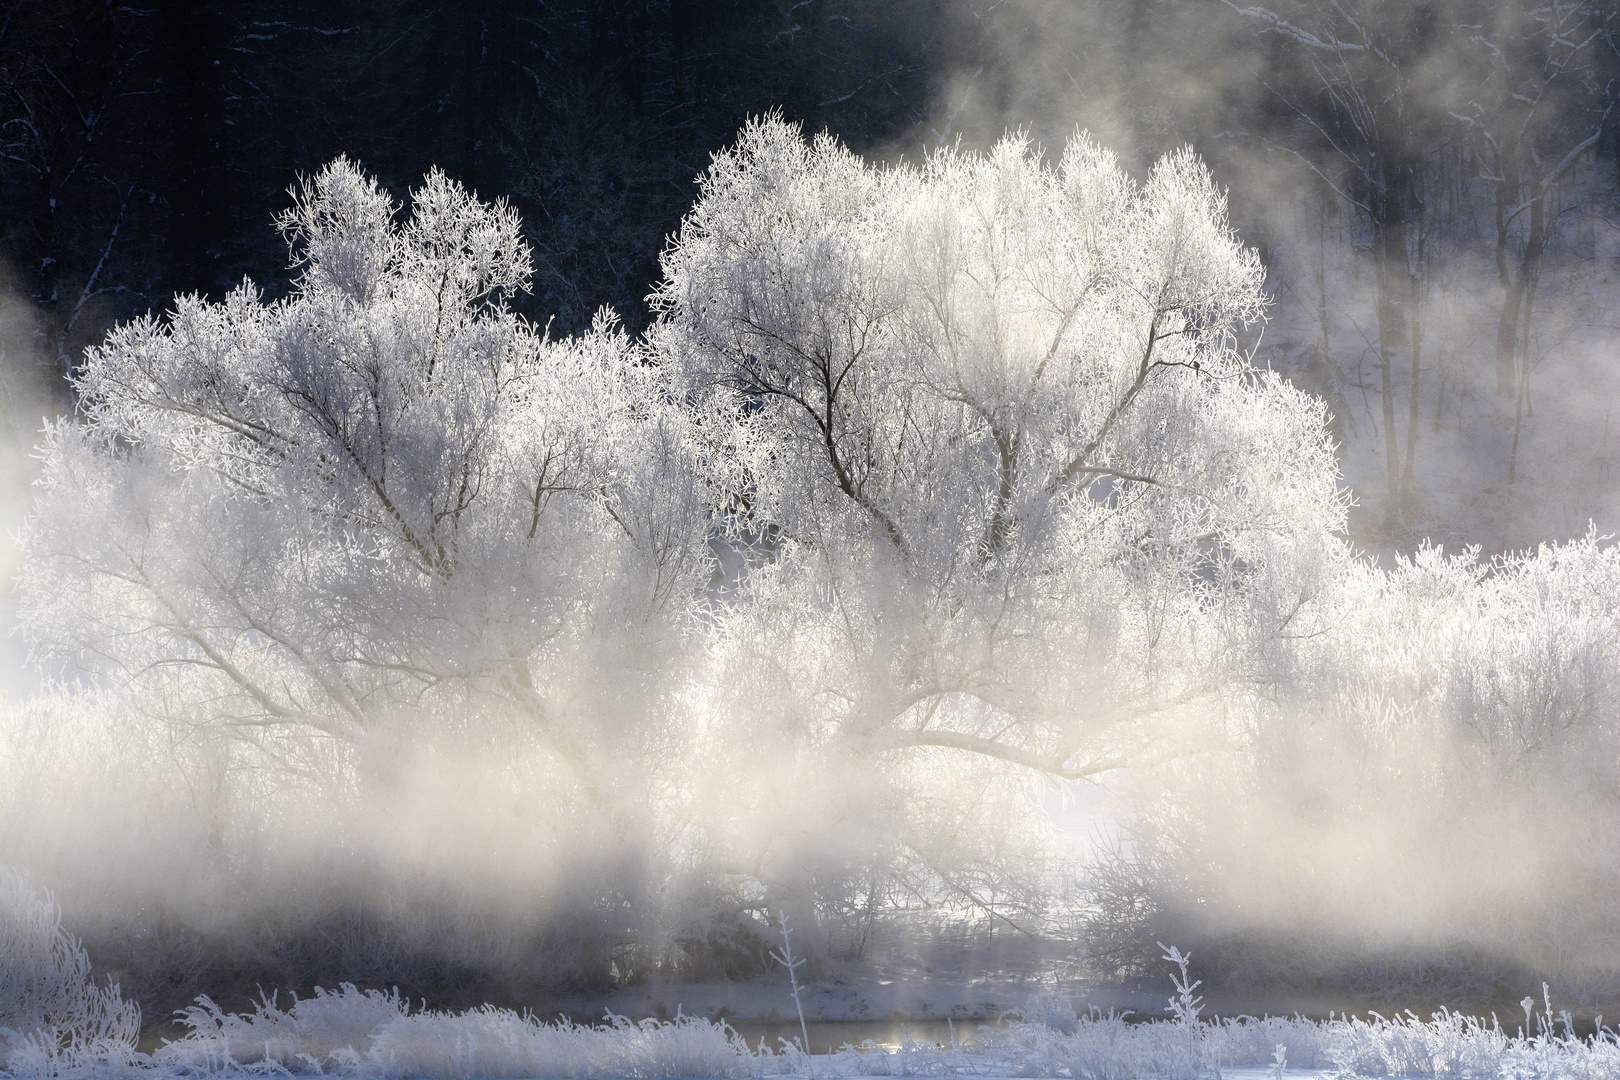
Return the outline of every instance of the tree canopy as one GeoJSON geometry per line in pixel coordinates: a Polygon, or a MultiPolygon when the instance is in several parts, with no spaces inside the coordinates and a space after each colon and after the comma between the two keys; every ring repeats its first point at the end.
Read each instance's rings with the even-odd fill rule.
{"type": "Polygon", "coordinates": [[[249,283],[217,303],[181,296],[171,314],[124,325],[89,353],[77,385],[85,416],[50,430],[44,484],[26,542],[35,557],[23,586],[38,640],[48,649],[84,655],[179,724],[250,742],[288,765],[331,779],[348,771],[342,755],[371,732],[421,718],[467,726],[515,718],[539,730],[591,800],[605,799],[592,752],[635,761],[634,707],[610,706],[599,682],[608,664],[624,675],[611,696],[633,700],[643,665],[659,667],[707,567],[704,519],[691,511],[697,478],[684,416],[666,407],[657,369],[635,361],[633,344],[605,317],[580,337],[555,342],[507,309],[508,297],[529,283],[529,253],[510,209],[484,204],[437,172],[414,193],[408,217],[354,165],[340,159],[300,186],[281,223],[298,277],[288,298],[267,303],[249,283]]]}

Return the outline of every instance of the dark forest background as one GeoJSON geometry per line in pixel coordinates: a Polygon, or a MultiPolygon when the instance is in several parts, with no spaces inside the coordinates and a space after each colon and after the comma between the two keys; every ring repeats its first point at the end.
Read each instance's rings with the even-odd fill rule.
{"type": "Polygon", "coordinates": [[[538,277],[527,313],[564,333],[582,327],[603,303],[639,326],[662,244],[696,196],[695,177],[747,116],[772,109],[834,131],[859,148],[916,138],[939,70],[963,27],[946,2],[804,4],[714,0],[468,0],[459,3],[254,0],[133,4],[104,0],[12,0],[0,14],[0,186],[4,253],[19,287],[39,306],[51,354],[65,365],[116,320],[165,307],[175,291],[220,295],[248,275],[273,293],[286,256],[269,224],[292,180],[344,152],[401,196],[435,164],[488,198],[504,195],[521,210],[537,255],[538,277]]]}
{"type": "Polygon", "coordinates": [[[1384,48],[1379,55],[1325,55],[1277,29],[1277,22],[1355,43],[1328,5],[1299,0],[1245,13],[1217,0],[532,0],[208,0],[9,0],[0,10],[0,247],[19,288],[39,306],[51,354],[65,365],[111,324],[193,290],[217,296],[248,275],[273,292],[285,257],[269,224],[294,177],[346,152],[401,195],[434,164],[487,197],[506,196],[523,212],[540,270],[528,313],[571,332],[604,303],[638,326],[661,245],[695,195],[694,178],[748,115],[776,109],[865,153],[906,154],[961,137],[977,146],[1018,125],[1057,145],[1079,124],[1099,133],[1134,164],[1190,141],[1236,184],[1236,199],[1264,202],[1275,192],[1247,190],[1241,163],[1269,148],[1268,166],[1361,184],[1389,221],[1418,216],[1437,149],[1459,152],[1463,174],[1479,174],[1489,153],[1518,153],[1492,125],[1520,124],[1522,150],[1550,157],[1602,130],[1591,153],[1615,160],[1613,4],[1579,3],[1581,51],[1566,64],[1543,3],[1363,2],[1349,7],[1384,48]],[[1381,156],[1390,164],[1346,181],[1343,168],[1381,156]],[[1528,89],[1540,103],[1529,117],[1521,101],[1528,89]]]}

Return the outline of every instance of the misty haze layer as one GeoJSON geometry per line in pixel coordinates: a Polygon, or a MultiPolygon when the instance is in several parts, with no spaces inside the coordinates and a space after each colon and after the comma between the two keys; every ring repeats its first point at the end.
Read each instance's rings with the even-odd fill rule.
{"type": "Polygon", "coordinates": [[[1328,400],[1346,475],[1360,500],[1351,531],[1368,548],[1412,551],[1425,538],[1499,551],[1580,533],[1594,519],[1602,532],[1614,528],[1613,448],[1608,403],[1613,400],[1614,130],[1617,14],[1612,4],[1507,2],[1339,3],[1293,0],[1273,4],[1160,2],[1128,5],[1013,0],[983,12],[977,48],[955,63],[932,120],[938,133],[982,144],[1019,125],[1056,144],[1080,123],[1121,150],[1135,166],[1184,142],[1196,146],[1232,191],[1234,222],[1264,253],[1276,306],[1256,356],[1328,400]]]}
{"type": "MultiPolygon", "coordinates": [[[[138,1008],[90,979],[85,951],[60,925],[58,910],[22,878],[7,870],[0,896],[0,933],[9,960],[0,989],[0,1069],[16,1078],[243,1076],[264,1074],[478,1080],[518,1076],[613,1078],[953,1075],[1028,1077],[1147,1077],[1181,1080],[1220,1074],[1280,1077],[1289,1066],[1310,1076],[1613,1076],[1620,1068],[1620,1038],[1608,1028],[1582,1039],[1569,1012],[1553,1013],[1550,1000],[1522,999],[1523,1023],[1516,1031],[1442,1009],[1431,1020],[1279,1017],[1207,1020],[1185,955],[1171,947],[1163,958],[1175,965],[1167,1021],[1128,1023],[1126,1015],[1092,1009],[1082,1014],[1059,994],[1042,995],[964,1043],[952,1027],[949,1045],[903,1039],[898,1046],[845,1043],[813,1058],[804,1039],[752,1046],[724,1021],[685,1016],[636,1022],[610,1012],[598,1026],[546,1020],[489,1005],[458,1013],[430,1010],[390,993],[344,986],[279,1005],[279,994],[262,995],[249,1012],[229,1013],[205,996],[182,1014],[187,1032],[146,1054],[136,1049],[138,1008]]],[[[783,964],[793,964],[784,922],[783,964]]]]}

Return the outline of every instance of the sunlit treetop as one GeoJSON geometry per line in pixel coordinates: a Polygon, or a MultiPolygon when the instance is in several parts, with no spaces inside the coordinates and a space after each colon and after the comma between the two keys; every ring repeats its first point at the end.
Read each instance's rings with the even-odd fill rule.
{"type": "Polygon", "coordinates": [[[665,255],[652,346],[689,392],[729,423],[708,425],[732,471],[715,484],[724,518],[739,537],[770,536],[779,564],[757,582],[762,605],[788,609],[727,640],[747,673],[797,657],[800,668],[757,696],[820,694],[799,710],[876,747],[927,745],[976,750],[1063,775],[1093,774],[1124,759],[1121,718],[1149,716],[1248,675],[1264,637],[1314,593],[1338,558],[1345,508],[1321,403],[1250,363],[1239,342],[1263,319],[1262,266],[1227,225],[1224,200],[1191,152],[1168,155],[1137,185],[1107,152],[1081,135],[1052,163],[1025,139],[1011,136],[985,155],[939,150],[917,166],[871,167],[826,135],[806,140],[793,125],[765,119],[751,124],[705,175],[700,199],[665,255]],[[779,642],[770,627],[808,624],[824,632],[779,642]],[[771,662],[738,643],[758,635],[771,662]]]}
{"type": "MultiPolygon", "coordinates": [[[[27,608],[41,649],[89,658],[187,723],[252,738],[312,769],[326,769],[314,747],[352,740],[406,716],[510,714],[545,732],[572,767],[581,766],[589,737],[573,701],[590,688],[602,641],[671,640],[661,628],[681,615],[707,573],[706,522],[691,510],[692,464],[681,416],[609,315],[582,337],[556,342],[511,312],[506,301],[528,284],[529,254],[514,212],[484,203],[436,171],[412,195],[407,216],[353,164],[340,158],[294,190],[293,206],[280,220],[297,278],[288,298],[268,303],[247,283],[218,303],[179,296],[171,313],[122,326],[89,353],[77,387],[84,417],[52,428],[38,510],[28,530],[27,608]]],[[[660,647],[626,644],[612,661],[629,674],[657,661],[660,647]]],[[[579,706],[596,727],[636,710],[579,706]]],[[[624,701],[640,693],[633,674],[618,688],[624,701]]]]}

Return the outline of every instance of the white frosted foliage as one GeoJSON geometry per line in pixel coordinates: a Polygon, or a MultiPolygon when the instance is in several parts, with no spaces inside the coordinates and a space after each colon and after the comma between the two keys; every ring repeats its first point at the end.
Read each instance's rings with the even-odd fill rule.
{"type": "Polygon", "coordinates": [[[23,874],[0,865],[0,1069],[16,1075],[55,1075],[134,1064],[141,1017],[137,1004],[122,999],[117,985],[98,986],[84,948],[61,924],[59,908],[47,897],[40,895],[23,874]]]}
{"type": "MultiPolygon", "coordinates": [[[[1000,930],[1071,945],[1099,920],[1092,827],[1130,819],[1139,849],[1165,852],[1160,878],[1123,897],[1130,918],[1188,888],[1214,931],[1301,925],[1316,944],[1349,927],[1468,927],[1499,952],[1537,893],[1501,869],[1570,887],[1569,927],[1612,927],[1613,842],[1570,829],[1428,830],[1395,846],[1367,822],[1450,822],[1489,804],[1529,821],[1543,806],[1612,838],[1620,582],[1615,549],[1598,536],[1485,562],[1428,548],[1385,569],[1353,551],[1323,403],[1251,361],[1267,312],[1261,263],[1230,228],[1223,195],[1191,152],[1168,154],[1139,183],[1083,134],[1050,158],[1022,137],[882,168],[777,119],[759,119],[716,158],[664,259],[649,332],[632,340],[606,312],[580,336],[556,340],[511,310],[531,271],[517,216],[433,172],[403,208],[343,158],[299,186],[282,221],[295,277],[277,300],[246,284],[217,303],[187,296],[90,349],[76,384],[82,414],[49,430],[20,587],[36,652],[88,674],[78,706],[175,774],[151,789],[184,793],[198,879],[228,897],[239,881],[344,866],[343,887],[485,912],[499,962],[521,969],[541,926],[567,942],[571,977],[605,979],[749,962],[767,920],[790,920],[807,956],[857,955],[884,932],[1000,930]],[[1068,811],[1089,782],[1133,802],[1110,823],[1068,811]]],[[[398,1013],[399,1052],[451,1020],[355,991],[232,1020],[201,1005],[194,1025],[235,1061],[237,1036],[320,1017],[398,1013]]],[[[1598,971],[1614,951],[1587,932],[1523,937],[1526,957],[1598,971]]],[[[491,1012],[465,1021],[517,1046],[582,1046],[592,1038],[491,1012]]],[[[647,1039],[695,1040],[733,1068],[730,1037],[687,1027],[647,1039]]],[[[14,799],[17,822],[52,816],[14,799]]],[[[85,785],[98,771],[53,762],[85,785]]],[[[449,944],[425,922],[424,952],[449,944]]]]}
{"type": "Polygon", "coordinates": [[[484,203],[436,172],[412,196],[409,216],[355,166],[340,159],[300,186],[282,223],[299,276],[287,298],[268,302],[248,283],[217,303],[181,296],[170,315],[124,325],[88,354],[78,385],[84,416],[51,429],[37,511],[25,537],[31,565],[23,589],[35,639],[44,651],[85,659],[183,729],[250,748],[295,774],[329,782],[353,771],[353,748],[412,728],[511,731],[546,748],[561,787],[552,797],[582,799],[607,825],[626,830],[610,775],[635,771],[651,706],[637,694],[673,656],[676,623],[709,568],[703,515],[696,513],[686,417],[670,407],[658,376],[607,314],[583,337],[557,342],[512,313],[506,301],[528,281],[529,253],[512,210],[484,203]],[[606,670],[619,678],[609,696],[599,683],[606,670]]]}
{"type": "Polygon", "coordinates": [[[1093,777],[1186,744],[1191,704],[1207,732],[1208,708],[1258,676],[1279,626],[1342,568],[1348,555],[1334,538],[1346,512],[1319,402],[1250,364],[1239,343],[1263,318],[1262,267],[1227,226],[1224,201],[1193,154],[1171,154],[1138,186],[1105,150],[1079,135],[1054,162],[1017,136],[980,155],[938,150],[919,165],[870,166],[825,135],[806,140],[793,125],[765,119],[749,125],[704,177],[701,197],[666,253],[651,345],[706,413],[700,432],[714,441],[716,513],[739,543],[772,553],[718,623],[710,652],[719,713],[764,716],[844,763],[884,759],[887,775],[920,793],[899,811],[914,851],[942,819],[932,791],[995,787],[974,758],[1016,763],[1054,777],[1093,777]]]}

